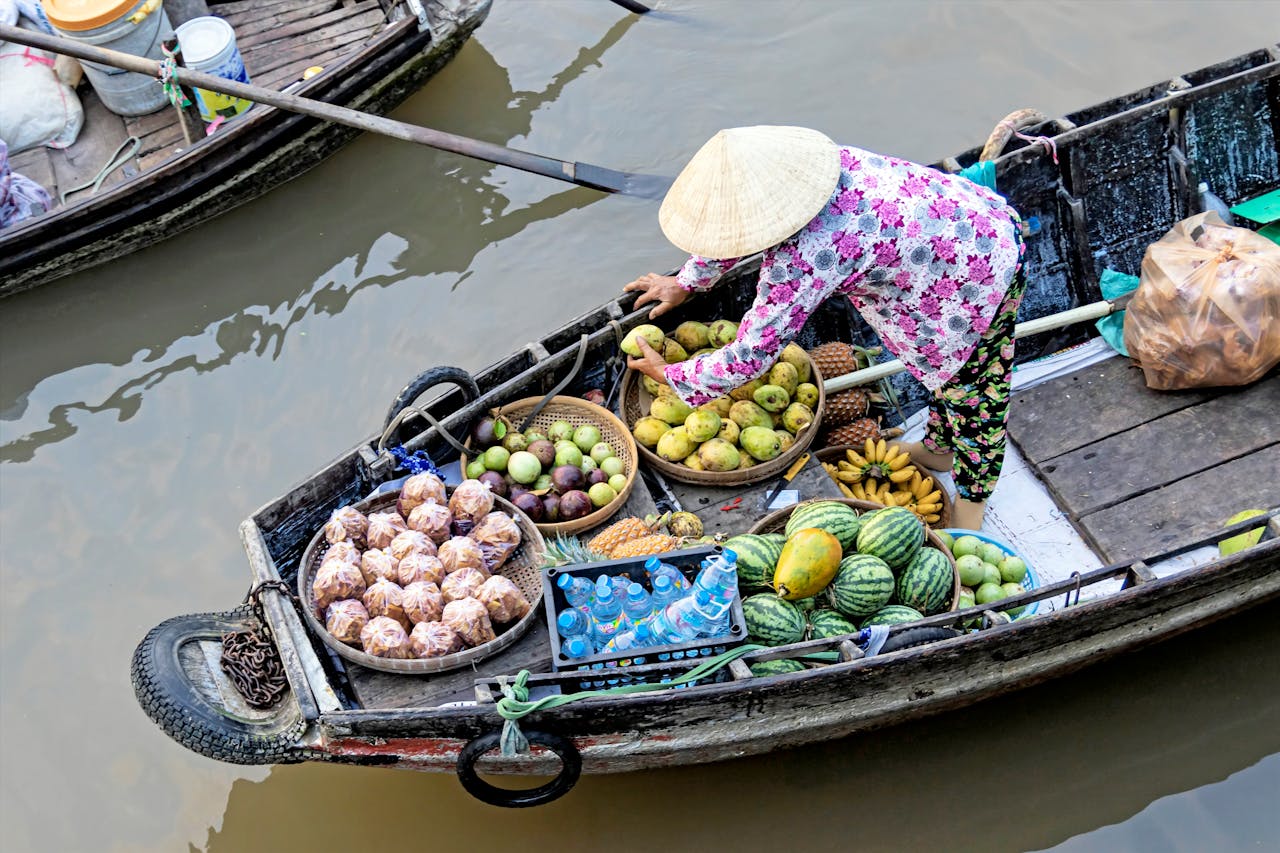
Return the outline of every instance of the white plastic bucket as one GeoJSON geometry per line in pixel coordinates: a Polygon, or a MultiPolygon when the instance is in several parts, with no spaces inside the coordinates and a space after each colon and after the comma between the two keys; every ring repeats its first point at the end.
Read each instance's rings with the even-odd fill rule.
{"type": "MultiPolygon", "coordinates": [[[[112,19],[91,28],[76,28],[75,19],[87,4],[56,0],[44,0],[44,9],[52,25],[61,35],[74,40],[156,60],[163,60],[162,43],[173,36],[173,30],[159,0],[139,0],[131,5],[121,4],[112,10],[109,3],[99,4],[107,9],[105,16],[112,19]]],[[[124,116],[136,116],[154,112],[169,103],[159,78],[82,61],[86,75],[104,105],[114,113],[124,116]]]]}
{"type": "MultiPolygon", "coordinates": [[[[227,21],[217,16],[204,16],[192,19],[178,26],[176,32],[181,47],[184,66],[229,80],[248,84],[250,80],[237,47],[233,29],[227,21]]],[[[194,92],[201,117],[206,122],[212,122],[219,118],[231,120],[247,112],[253,105],[251,101],[195,87],[194,92]]]]}

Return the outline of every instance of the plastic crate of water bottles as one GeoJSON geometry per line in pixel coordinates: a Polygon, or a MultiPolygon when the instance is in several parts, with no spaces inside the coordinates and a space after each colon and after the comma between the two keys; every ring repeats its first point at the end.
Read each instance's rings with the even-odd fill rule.
{"type": "Polygon", "coordinates": [[[708,545],[647,557],[613,560],[543,570],[544,599],[552,648],[553,668],[558,671],[591,670],[591,686],[609,686],[657,680],[670,680],[672,674],[632,676],[625,671],[631,666],[706,659],[743,643],[746,635],[741,599],[738,594],[735,558],[731,551],[708,545]]]}

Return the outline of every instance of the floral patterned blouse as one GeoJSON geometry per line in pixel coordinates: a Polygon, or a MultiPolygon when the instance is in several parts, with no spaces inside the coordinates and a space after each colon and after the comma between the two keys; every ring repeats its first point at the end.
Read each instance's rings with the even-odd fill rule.
{"type": "MultiPolygon", "coordinates": [[[[840,182],[824,209],[797,234],[764,252],[756,299],[739,326],[737,339],[726,348],[666,367],[665,376],[678,395],[692,405],[700,405],[762,375],[821,303],[835,293],[845,293],[886,346],[930,392],[946,384],[964,364],[995,315],[1019,262],[1014,223],[1016,213],[1001,196],[964,178],[907,161],[842,146],[840,182]]],[[[711,260],[693,255],[677,275],[678,284],[691,291],[702,290],[740,259],[711,260]]]]}

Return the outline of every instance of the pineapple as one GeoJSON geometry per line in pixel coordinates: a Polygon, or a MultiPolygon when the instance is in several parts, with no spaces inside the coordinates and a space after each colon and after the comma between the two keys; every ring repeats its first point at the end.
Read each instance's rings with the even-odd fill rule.
{"type": "Polygon", "coordinates": [[[668,552],[674,550],[679,546],[680,540],[673,536],[662,533],[652,533],[652,534],[628,541],[614,549],[610,555],[612,559],[630,558],[668,552]]]}
{"type": "Polygon", "coordinates": [[[653,534],[659,526],[653,519],[643,519],[636,517],[628,517],[613,523],[591,539],[587,546],[592,551],[610,557],[615,556],[616,549],[633,540],[653,534]]]}
{"type": "Polygon", "coordinates": [[[869,439],[876,441],[883,437],[878,420],[864,417],[850,423],[831,430],[826,434],[826,446],[853,445],[860,447],[869,439]]]}
{"type": "Polygon", "coordinates": [[[849,390],[826,396],[823,418],[824,424],[832,428],[842,427],[850,424],[859,419],[867,416],[873,396],[862,388],[854,388],[849,390]]]}
{"type": "Polygon", "coordinates": [[[544,556],[544,567],[557,567],[595,562],[608,559],[608,555],[593,551],[589,546],[584,546],[577,537],[557,535],[554,541],[547,541],[544,556]]]}
{"type": "Polygon", "coordinates": [[[820,345],[808,352],[824,380],[847,374],[867,366],[867,359],[859,349],[850,344],[839,342],[828,342],[820,345]]]}

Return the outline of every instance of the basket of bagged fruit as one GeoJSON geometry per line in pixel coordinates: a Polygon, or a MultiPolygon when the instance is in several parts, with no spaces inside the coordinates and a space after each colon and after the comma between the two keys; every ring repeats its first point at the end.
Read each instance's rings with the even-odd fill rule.
{"type": "MultiPolygon", "coordinates": [[[[623,420],[630,425],[641,457],[650,466],[677,481],[710,486],[732,486],[761,482],[783,472],[806,450],[820,426],[824,402],[823,379],[810,355],[794,342],[786,347],[765,375],[695,409],[676,396],[669,386],[634,371],[628,371],[622,386],[620,404],[623,420]]],[[[630,330],[620,346],[630,356],[641,354],[635,340],[642,337],[671,364],[710,352],[735,340],[738,324],[725,319],[706,324],[691,321],[680,324],[669,337],[658,327],[647,323],[630,330]]]]}
{"type": "Polygon", "coordinates": [[[931,527],[940,528],[950,524],[952,502],[944,487],[926,470],[914,463],[899,444],[882,439],[875,441],[869,438],[859,447],[846,445],[827,447],[817,451],[816,456],[826,471],[846,497],[879,506],[904,506],[931,527]]]}
{"type": "Polygon", "coordinates": [[[532,519],[543,535],[573,534],[599,526],[615,514],[626,503],[637,473],[638,453],[630,432],[616,416],[602,407],[575,397],[557,396],[548,401],[521,432],[520,427],[543,399],[535,396],[510,403],[476,422],[466,445],[476,451],[475,457],[463,456],[461,462],[466,476],[487,482],[496,495],[506,498],[532,519]]]}
{"type": "Polygon", "coordinates": [[[298,573],[298,594],[306,620],[319,638],[344,659],[376,670],[409,674],[427,674],[456,669],[486,658],[513,644],[534,623],[542,594],[543,538],[529,519],[479,480],[467,480],[452,489],[432,474],[417,474],[406,480],[399,492],[385,493],[336,510],[304,550],[298,573]]]}
{"type": "Polygon", "coordinates": [[[776,511],[760,520],[748,533],[731,538],[722,544],[737,555],[737,569],[747,630],[753,642],[780,646],[805,639],[841,636],[872,625],[906,623],[958,608],[960,580],[952,554],[943,540],[905,507],[882,507],[863,501],[845,499],[809,501],[776,511]]]}

